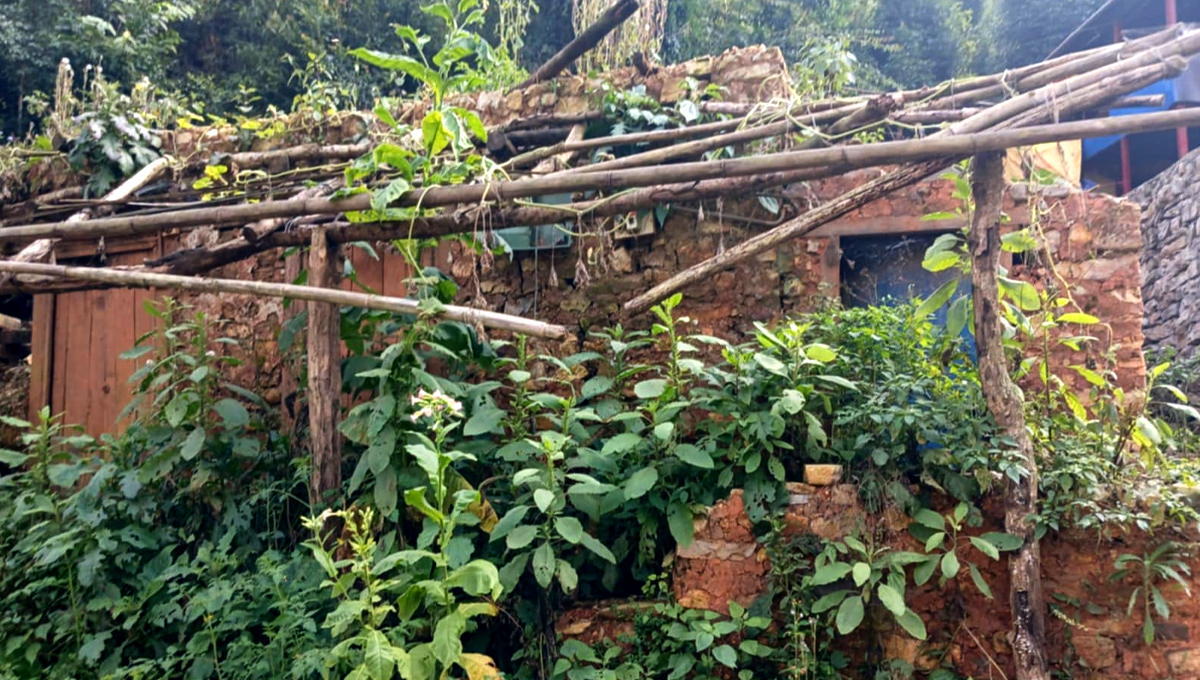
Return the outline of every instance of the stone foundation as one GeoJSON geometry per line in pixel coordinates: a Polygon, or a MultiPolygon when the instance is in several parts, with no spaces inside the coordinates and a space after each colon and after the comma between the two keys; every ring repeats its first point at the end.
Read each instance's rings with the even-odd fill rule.
{"type": "MultiPolygon", "coordinates": [[[[1159,639],[1148,647],[1143,641],[1140,602],[1132,617],[1126,615],[1129,598],[1141,581],[1132,576],[1116,584],[1109,581],[1115,558],[1124,553],[1140,554],[1170,536],[1156,536],[1150,543],[1142,533],[1101,538],[1097,533],[1068,532],[1049,536],[1041,542],[1044,593],[1051,612],[1047,616],[1051,661],[1056,669],[1072,672],[1075,679],[1114,680],[1121,678],[1200,678],[1200,602],[1186,595],[1180,588],[1158,583],[1171,605],[1171,620],[1156,623],[1159,639]],[[1197,628],[1198,640],[1191,640],[1191,628],[1197,628]]],[[[998,677],[997,666],[1010,678],[1015,676],[1007,636],[1011,628],[1006,560],[993,561],[970,547],[963,554],[979,567],[995,598],[989,601],[971,582],[965,563],[957,578],[938,587],[936,577],[923,587],[910,587],[906,601],[925,621],[929,634],[926,642],[916,641],[881,616],[880,638],[885,658],[903,658],[919,669],[933,670],[943,654],[961,676],[979,678],[998,677]]],[[[677,552],[673,575],[673,592],[682,605],[727,613],[730,600],[748,606],[766,591],[770,565],[764,547],[753,538],[738,490],[713,507],[707,518],[697,520],[695,543],[677,552]]],[[[785,535],[810,534],[828,542],[875,526],[896,549],[922,551],[922,546],[905,531],[908,519],[893,511],[872,518],[859,505],[857,488],[847,484],[820,488],[790,482],[785,535]]],[[[965,531],[971,535],[1002,530],[1002,509],[997,499],[984,503],[984,526],[965,531]]],[[[857,631],[846,643],[846,649],[868,649],[868,635],[857,631]]],[[[1188,579],[1194,589],[1199,583],[1200,558],[1188,561],[1194,572],[1188,579]]],[[[947,512],[952,504],[942,501],[941,512],[947,512]]]]}

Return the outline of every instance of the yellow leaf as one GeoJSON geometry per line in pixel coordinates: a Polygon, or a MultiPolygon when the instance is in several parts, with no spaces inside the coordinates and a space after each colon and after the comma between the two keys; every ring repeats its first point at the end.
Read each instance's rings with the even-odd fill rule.
{"type": "Polygon", "coordinates": [[[469,680],[501,680],[502,677],[493,659],[486,655],[474,653],[462,653],[459,658],[459,664],[467,673],[469,680]]]}

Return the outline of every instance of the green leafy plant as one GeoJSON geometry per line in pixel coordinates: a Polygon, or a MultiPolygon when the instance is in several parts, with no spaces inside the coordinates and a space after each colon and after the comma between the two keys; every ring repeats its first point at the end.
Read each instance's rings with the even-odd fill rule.
{"type": "Polygon", "coordinates": [[[1190,588],[1185,576],[1191,576],[1190,567],[1184,559],[1186,554],[1184,546],[1172,541],[1167,541],[1140,555],[1125,553],[1117,557],[1114,563],[1115,570],[1109,577],[1110,582],[1118,582],[1135,575],[1140,584],[1131,593],[1126,615],[1132,617],[1140,599],[1142,604],[1143,622],[1143,638],[1146,644],[1154,643],[1156,633],[1154,614],[1164,621],[1170,617],[1169,600],[1163,595],[1159,587],[1160,583],[1175,584],[1182,588],[1183,592],[1190,598],[1190,588]]]}
{"type": "Polygon", "coordinates": [[[965,564],[975,587],[988,599],[993,599],[992,591],[975,563],[966,557],[969,553],[969,547],[993,560],[999,560],[1001,552],[1015,550],[1021,546],[1020,537],[1001,532],[990,532],[977,536],[966,536],[962,533],[973,513],[972,508],[966,503],[959,503],[952,512],[943,515],[928,509],[917,510],[909,530],[917,539],[924,542],[924,550],[929,556],[913,570],[914,582],[918,585],[925,585],[940,570],[939,582],[943,584],[956,578],[965,564]]]}
{"type": "Polygon", "coordinates": [[[556,576],[564,593],[573,593],[579,585],[576,568],[564,557],[570,546],[581,545],[591,553],[612,564],[616,561],[611,551],[587,531],[577,517],[566,513],[569,498],[573,496],[606,494],[615,489],[582,472],[568,472],[563,465],[565,458],[564,448],[569,440],[565,434],[544,431],[541,435],[539,456],[544,462],[544,467],[523,468],[512,477],[513,485],[529,490],[517,497],[518,503],[498,522],[491,534],[491,541],[504,540],[513,557],[501,570],[501,577],[507,590],[514,590],[518,578],[530,568],[539,587],[549,590],[556,576]],[[541,516],[540,523],[523,523],[534,509],[541,516]]]}
{"type": "Polygon", "coordinates": [[[814,560],[814,571],[808,582],[809,587],[824,586],[850,580],[854,586],[840,588],[824,595],[813,605],[812,610],[816,615],[836,609],[835,622],[837,632],[842,635],[850,634],[861,625],[869,607],[879,607],[889,612],[902,629],[915,638],[923,641],[927,635],[924,623],[919,616],[905,604],[906,577],[905,566],[926,562],[926,556],[910,552],[894,551],[885,546],[867,545],[857,537],[849,536],[840,542],[832,542],[814,560]]]}
{"type": "Polygon", "coordinates": [[[428,420],[432,438],[415,431],[416,442],[406,447],[427,477],[428,485],[405,490],[405,504],[425,517],[425,526],[414,549],[396,550],[376,560],[377,547],[373,537],[373,510],[328,512],[306,523],[315,536],[307,545],[328,576],[326,584],[342,602],[324,623],[341,642],[328,654],[326,665],[350,664],[352,677],[391,678],[396,671],[407,680],[426,680],[445,676],[452,667],[459,667],[473,680],[498,676],[493,660],[485,655],[464,652],[461,638],[476,617],[496,615],[494,603],[472,599],[483,595],[494,600],[502,591],[497,568],[486,560],[467,561],[455,541],[455,526],[479,522],[469,508],[482,500],[477,490],[453,490],[447,471],[455,461],[474,459],[469,454],[445,449],[446,438],[458,425],[462,405],[440,392],[421,392],[413,397],[415,421],[428,420]],[[338,561],[327,547],[323,529],[328,519],[341,518],[350,531],[351,561],[338,561]],[[385,631],[384,624],[394,615],[403,625],[385,631]],[[421,642],[422,632],[432,631],[432,639],[421,642]],[[401,573],[388,578],[388,572],[403,566],[401,573]],[[394,603],[385,596],[401,593],[394,603]]]}

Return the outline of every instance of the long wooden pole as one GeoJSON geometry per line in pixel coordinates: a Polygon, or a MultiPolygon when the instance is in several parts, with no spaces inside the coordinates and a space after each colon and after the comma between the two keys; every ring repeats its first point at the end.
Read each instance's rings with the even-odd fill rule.
{"type": "MultiPolygon", "coordinates": [[[[108,268],[95,268],[6,261],[0,261],[0,272],[4,272],[90,281],[127,288],[158,288],[198,292],[242,294],[264,297],[287,298],[411,314],[422,312],[422,301],[289,284],[169,275],[126,271],[108,268]]],[[[458,306],[442,306],[427,310],[441,318],[505,330],[532,336],[559,339],[566,337],[567,329],[561,326],[504,314],[458,306]]]]}
{"type": "Polygon", "coordinates": [[[975,205],[974,220],[967,237],[972,264],[971,275],[974,306],[974,322],[980,384],[990,411],[1000,431],[1014,441],[1026,472],[1019,480],[1006,479],[1005,508],[1005,531],[1022,538],[1022,546],[1009,555],[1010,581],[1010,603],[1013,620],[1012,646],[1017,680],[1045,680],[1049,678],[1046,652],[1045,605],[1042,589],[1040,550],[1031,517],[1036,513],[1038,481],[1037,457],[1026,427],[1021,393],[1011,378],[1004,352],[997,272],[1001,250],[1000,223],[1004,189],[1003,156],[997,152],[975,156],[972,168],[972,193],[975,205]]]}
{"type": "MultiPolygon", "coordinates": [[[[398,202],[401,206],[418,203],[427,208],[580,191],[607,191],[798,170],[823,169],[819,176],[837,175],[851,169],[922,161],[947,156],[967,157],[980,152],[1068,140],[1200,125],[1200,109],[1183,109],[1171,111],[1034,126],[1019,129],[780,153],[760,156],[573,175],[552,174],[544,177],[486,184],[443,186],[413,192],[398,202]]],[[[260,219],[326,214],[369,209],[370,195],[362,194],[338,201],[321,198],[186,210],[166,214],[102,219],[80,224],[57,223],[16,226],[0,230],[0,242],[17,243],[48,237],[78,239],[153,233],[168,228],[239,224],[260,219]]],[[[1170,63],[1149,68],[1151,73],[1171,74],[1170,63]]]]}
{"type": "Polygon", "coordinates": [[[514,89],[523,89],[537,83],[549,80],[555,77],[585,53],[593,48],[610,33],[637,11],[639,7],[638,0],[618,0],[606,9],[596,21],[554,55],[514,89]]]}
{"type": "MultiPolygon", "coordinates": [[[[708,151],[783,135],[800,130],[811,124],[802,115],[767,124],[748,127],[723,134],[630,155],[568,170],[563,174],[586,173],[591,174],[613,170],[655,165],[679,158],[693,157],[708,151]]],[[[854,115],[865,108],[868,104],[856,104],[840,109],[835,109],[811,116],[835,120],[854,115]]]]}

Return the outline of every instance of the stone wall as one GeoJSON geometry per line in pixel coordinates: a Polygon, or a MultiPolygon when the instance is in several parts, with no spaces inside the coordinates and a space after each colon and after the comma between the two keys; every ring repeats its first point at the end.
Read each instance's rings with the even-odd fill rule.
{"type": "Polygon", "coordinates": [[[1200,183],[1200,149],[1187,155],[1170,168],[1132,192],[1128,198],[1139,203],[1143,208],[1142,232],[1145,243],[1141,256],[1143,293],[1145,308],[1144,332],[1147,345],[1151,347],[1174,347],[1190,357],[1200,345],[1200,198],[1197,194],[1197,187],[1200,183]]]}
{"type": "MultiPolygon", "coordinates": [[[[626,232],[610,222],[572,225],[578,232],[571,248],[481,259],[456,241],[427,252],[425,263],[440,266],[460,283],[459,303],[558,323],[577,330],[577,339],[587,342],[587,332],[616,324],[649,326],[649,315],[624,320],[619,306],[634,295],[759,233],[784,218],[772,215],[755,200],[708,204],[704,210],[674,209],[660,226],[644,215],[645,232],[626,232]]],[[[1052,349],[1052,366],[1083,395],[1089,390],[1086,381],[1066,366],[1105,367],[1111,349],[1122,387],[1139,391],[1146,381],[1142,347],[1138,251],[1140,245],[1137,205],[1104,195],[1056,190],[1038,198],[1039,225],[1054,263],[1036,252],[1010,267],[1010,274],[1042,288],[1066,286],[1081,308],[1106,322],[1102,329],[1063,328],[1061,334],[1092,333],[1100,338],[1080,353],[1058,345],[1052,349]]],[[[755,322],[769,322],[810,310],[826,296],[839,294],[840,237],[857,234],[902,234],[961,228],[962,220],[922,221],[926,213],[955,210],[950,181],[935,178],[894,193],[844,217],[807,237],[788,242],[685,290],[679,313],[693,320],[691,331],[739,341],[752,336],[755,322]]],[[[241,342],[244,378],[273,397],[279,384],[278,357],[273,343],[285,316],[280,300],[209,294],[186,298],[213,317],[226,320],[222,330],[241,342]]],[[[784,188],[780,193],[788,218],[834,197],[880,172],[870,170],[784,188]]],[[[376,244],[382,263],[352,250],[353,263],[361,278],[386,295],[403,295],[405,290],[394,266],[402,261],[387,244],[376,244]]],[[[283,262],[273,252],[215,271],[214,276],[285,282],[283,262]]],[[[1012,229],[1029,223],[1028,189],[1018,184],[1010,188],[1005,205],[1012,229]]],[[[228,236],[203,228],[186,234],[185,246],[228,236]]]]}
{"type": "MultiPolygon", "coordinates": [[[[1044,594],[1053,611],[1047,617],[1049,650],[1054,669],[1077,680],[1116,680],[1120,678],[1200,678],[1200,603],[1176,587],[1159,584],[1172,609],[1170,621],[1155,621],[1159,639],[1151,646],[1143,643],[1141,608],[1127,616],[1129,598],[1141,579],[1131,577],[1115,583],[1109,581],[1115,559],[1124,552],[1139,555],[1149,546],[1144,534],[1102,536],[1094,532],[1068,532],[1052,534],[1041,542],[1044,594]],[[1197,628],[1198,640],[1191,640],[1191,628],[1197,628]]],[[[965,565],[957,578],[938,586],[936,577],[924,586],[909,588],[906,602],[925,620],[929,638],[923,643],[905,634],[884,616],[876,632],[885,658],[901,658],[926,671],[937,668],[942,655],[962,677],[999,677],[997,666],[1009,677],[1015,676],[1007,635],[1011,629],[1006,559],[994,561],[966,546],[964,556],[978,566],[995,599],[989,600],[973,585],[965,565]]],[[[727,612],[730,600],[747,607],[766,591],[770,566],[763,546],[755,541],[738,490],[712,508],[706,518],[696,520],[696,541],[676,554],[673,577],[674,596],[687,606],[727,612]]],[[[823,540],[837,540],[849,534],[877,529],[895,549],[921,551],[922,547],[906,531],[908,519],[894,511],[872,518],[860,507],[857,488],[846,484],[822,487],[790,483],[784,535],[811,534],[823,540]]],[[[965,532],[971,536],[1003,529],[1003,511],[998,499],[990,499],[983,505],[983,525],[965,532]]],[[[869,647],[868,634],[857,632],[846,641],[845,649],[863,650],[869,647]]],[[[1187,579],[1193,589],[1199,584],[1200,557],[1188,560],[1193,572],[1187,579]]],[[[1150,537],[1150,550],[1168,536],[1150,537]]],[[[939,510],[947,512],[952,504],[941,498],[939,510]]]]}

